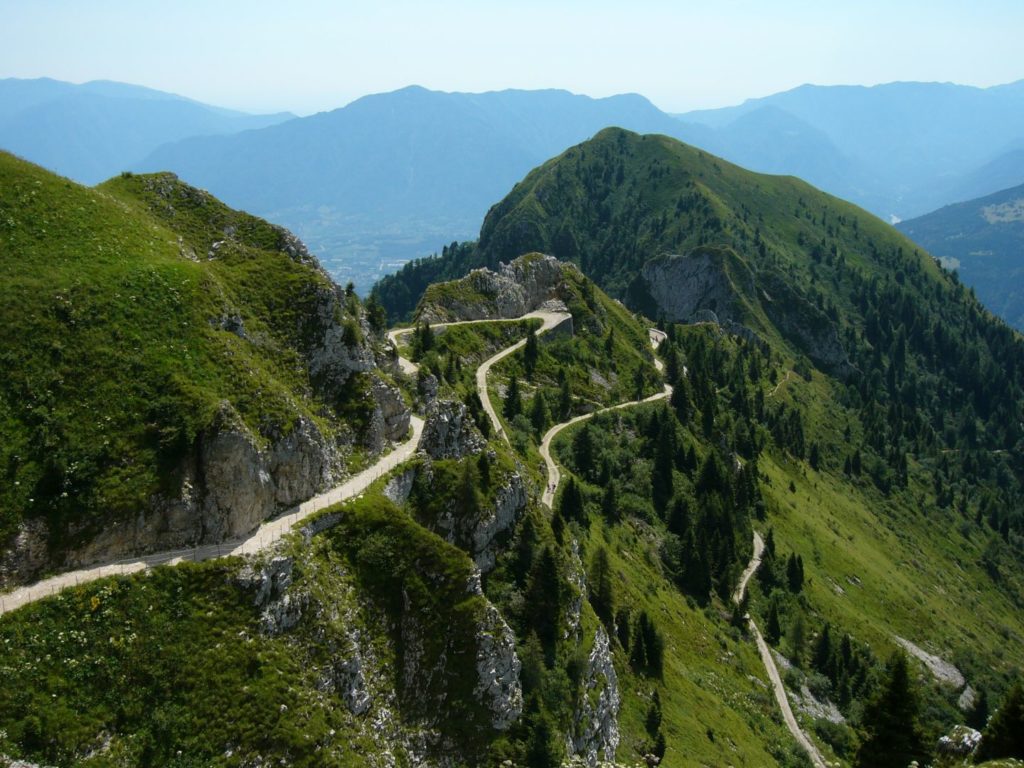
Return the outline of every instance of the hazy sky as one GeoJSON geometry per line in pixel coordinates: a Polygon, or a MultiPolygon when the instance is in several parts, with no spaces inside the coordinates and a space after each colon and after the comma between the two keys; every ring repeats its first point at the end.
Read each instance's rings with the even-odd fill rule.
{"type": "Polygon", "coordinates": [[[417,84],[433,89],[470,91],[558,87],[597,97],[629,91],[642,93],[668,112],[727,105],[810,82],[871,84],[901,80],[949,81],[985,86],[1024,78],[1021,35],[1024,30],[1024,4],[1018,0],[814,0],[635,0],[631,2],[556,0],[443,0],[439,2],[314,0],[0,0],[0,77],[50,77],[78,82],[94,79],[121,80],[170,91],[215,104],[247,110],[289,110],[303,114],[338,107],[362,95],[417,84]]]}

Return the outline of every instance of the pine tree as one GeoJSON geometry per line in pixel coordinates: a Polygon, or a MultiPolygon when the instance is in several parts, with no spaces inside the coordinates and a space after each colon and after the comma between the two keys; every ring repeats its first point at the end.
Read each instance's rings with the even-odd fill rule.
{"type": "Polygon", "coordinates": [[[414,335],[414,352],[419,357],[432,349],[434,345],[434,338],[432,330],[428,322],[424,321],[418,325],[414,335]]]}
{"type": "Polygon", "coordinates": [[[831,679],[834,679],[834,671],[833,662],[834,652],[831,635],[830,624],[826,622],[815,643],[812,655],[812,666],[817,670],[831,679]]]}
{"type": "Polygon", "coordinates": [[[564,370],[559,369],[559,380],[560,388],[559,393],[558,412],[560,420],[566,420],[570,417],[572,410],[572,398],[568,380],[565,376],[564,370]]]}
{"type": "Polygon", "coordinates": [[[687,426],[692,415],[692,404],[689,389],[688,381],[683,377],[678,377],[673,385],[673,392],[670,399],[670,404],[675,412],[677,418],[680,423],[687,426]]]}
{"type": "Polygon", "coordinates": [[[539,355],[538,339],[535,331],[531,329],[526,338],[526,342],[524,348],[524,366],[527,378],[532,382],[536,366],[539,355]]]}
{"type": "Polygon", "coordinates": [[[1010,689],[983,731],[983,738],[976,755],[978,761],[1009,757],[1024,758],[1024,685],[1019,680],[1010,689]]]}
{"type": "Polygon", "coordinates": [[[386,311],[376,291],[372,291],[366,305],[366,309],[368,322],[375,333],[380,334],[387,328],[387,316],[386,311]]]}
{"type": "Polygon", "coordinates": [[[491,483],[491,461],[488,453],[485,449],[480,455],[477,461],[477,469],[479,474],[481,486],[485,491],[490,489],[491,483]]]}
{"type": "Polygon", "coordinates": [[[535,562],[530,575],[529,585],[525,597],[528,626],[538,634],[548,659],[553,661],[555,645],[558,637],[558,626],[561,610],[561,588],[555,556],[550,547],[545,547],[535,562]]]}
{"type": "Polygon", "coordinates": [[[573,440],[573,456],[580,475],[589,479],[593,477],[593,472],[595,464],[595,453],[590,429],[589,425],[585,425],[578,430],[573,440]]]}
{"type": "Polygon", "coordinates": [[[668,531],[680,537],[684,537],[691,529],[691,525],[689,513],[689,505],[686,499],[681,496],[677,496],[673,502],[667,521],[668,531]]]}
{"type": "Polygon", "coordinates": [[[879,688],[865,706],[862,722],[865,733],[854,763],[859,768],[906,768],[913,760],[923,764],[930,758],[918,720],[918,703],[909,674],[906,656],[901,652],[896,652],[890,659],[886,666],[885,676],[879,688]]]}
{"type": "Polygon", "coordinates": [[[599,546],[594,555],[589,578],[589,599],[596,614],[608,630],[612,630],[615,611],[615,604],[613,578],[607,551],[603,546],[599,546]]]}
{"type": "Polygon", "coordinates": [[[517,378],[513,376],[510,380],[507,390],[503,406],[503,415],[510,421],[522,412],[522,405],[520,392],[517,378]]]}
{"type": "Polygon", "coordinates": [[[652,499],[655,509],[662,516],[674,491],[673,469],[675,449],[675,429],[670,419],[664,419],[657,438],[651,479],[652,499]]]}
{"type": "Polygon", "coordinates": [[[777,645],[781,637],[781,628],[778,611],[777,602],[772,600],[769,607],[769,610],[765,626],[764,638],[770,645],[777,645]]]}
{"type": "Polygon", "coordinates": [[[550,413],[543,392],[539,391],[533,399],[531,409],[531,424],[538,437],[543,435],[550,423],[550,413]]]}
{"type": "Polygon", "coordinates": [[[787,561],[787,584],[790,591],[794,593],[801,591],[803,583],[802,571],[798,557],[795,553],[791,553],[787,561]]]}
{"type": "Polygon", "coordinates": [[[615,523],[620,521],[617,494],[614,482],[609,482],[605,488],[602,498],[601,508],[603,516],[610,523],[615,523]]]}
{"type": "Polygon", "coordinates": [[[477,481],[474,462],[469,461],[463,461],[459,485],[456,510],[462,519],[475,519],[480,512],[480,501],[477,486],[477,481]]]}

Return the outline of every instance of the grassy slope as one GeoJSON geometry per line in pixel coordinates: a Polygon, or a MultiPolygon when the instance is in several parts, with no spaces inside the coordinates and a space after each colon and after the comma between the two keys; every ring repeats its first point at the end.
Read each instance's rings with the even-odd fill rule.
{"type": "MultiPolygon", "coordinates": [[[[607,549],[615,577],[616,605],[629,610],[635,616],[644,611],[654,618],[666,639],[664,677],[659,680],[639,675],[630,668],[629,655],[615,642],[623,705],[620,721],[624,738],[620,755],[639,754],[650,749],[650,738],[643,727],[654,689],[659,691],[667,749],[662,765],[669,766],[801,764],[790,737],[783,724],[754,644],[728,625],[730,607],[717,600],[701,609],[673,584],[661,560],[661,544],[665,533],[663,523],[631,517],[613,526],[596,513],[590,513],[586,526],[572,526],[580,538],[583,563],[589,564],[598,546],[607,549]]],[[[570,447],[579,425],[560,432],[553,449],[565,467],[573,465],[570,447]]],[[[617,439],[617,449],[635,454],[639,444],[628,428],[617,439]]],[[[623,414],[630,418],[646,417],[664,405],[642,405],[623,414]]],[[[631,506],[651,503],[634,495],[631,506]]],[[[635,471],[649,471],[648,460],[637,460],[646,467],[635,471]]],[[[695,435],[687,431],[688,439],[695,440],[695,435]]]]}
{"type": "Polygon", "coordinates": [[[212,198],[164,176],[117,178],[95,189],[81,187],[7,155],[0,155],[0,329],[4,375],[0,388],[0,463],[5,481],[0,486],[0,540],[4,539],[23,516],[44,515],[61,522],[93,521],[135,512],[165,482],[173,483],[174,469],[223,399],[229,401],[252,430],[274,424],[285,430],[299,412],[317,420],[319,410],[300,359],[314,333],[313,298],[330,285],[325,275],[282,252],[282,230],[227,208],[212,198]],[[235,314],[242,320],[247,339],[212,326],[212,320],[235,314]],[[217,240],[228,240],[211,261],[206,253],[217,240]]]}
{"type": "Polygon", "coordinates": [[[284,553],[296,560],[289,594],[303,609],[296,628],[278,635],[264,632],[253,585],[239,580],[241,562],[235,559],[158,569],[150,573],[99,581],[34,604],[0,620],[0,667],[6,683],[0,693],[0,754],[29,756],[64,765],[243,765],[257,756],[296,765],[358,766],[377,764],[390,737],[425,717],[456,738],[465,753],[470,752],[488,716],[472,703],[471,689],[475,682],[474,626],[483,601],[465,592],[472,564],[464,554],[419,527],[377,493],[343,506],[343,522],[306,545],[299,536],[284,544],[284,553]],[[361,635],[363,670],[376,715],[389,708],[395,719],[383,721],[383,732],[364,718],[351,715],[340,695],[325,684],[339,660],[351,658],[353,631],[361,635]],[[420,663],[441,671],[424,690],[407,691],[404,686],[401,629],[415,623],[424,641],[420,663]]]}
{"type": "MultiPolygon", "coordinates": [[[[928,477],[918,465],[912,465],[910,487],[886,498],[866,479],[856,480],[842,474],[838,456],[819,472],[778,452],[761,466],[769,478],[764,488],[772,513],[769,519],[780,541],[804,554],[809,579],[808,593],[823,616],[876,647],[876,653],[884,657],[895,648],[892,637],[897,634],[958,665],[975,684],[988,683],[1024,667],[1024,615],[1012,595],[1023,595],[1018,575],[1006,574],[1007,589],[1000,589],[982,567],[982,555],[990,540],[990,533],[951,510],[937,509],[928,477]],[[795,494],[789,490],[790,481],[796,486],[795,494]]],[[[817,374],[811,383],[794,374],[780,387],[776,397],[807,409],[813,436],[842,441],[832,425],[855,421],[852,415],[836,405],[830,380],[817,374]]]]}

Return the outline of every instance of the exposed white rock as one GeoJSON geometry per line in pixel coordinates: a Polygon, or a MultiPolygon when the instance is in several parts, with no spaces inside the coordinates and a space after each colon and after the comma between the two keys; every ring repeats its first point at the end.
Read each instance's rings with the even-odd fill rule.
{"type": "Polygon", "coordinates": [[[0,551],[0,589],[29,581],[45,569],[49,559],[47,525],[43,519],[29,519],[21,522],[16,532],[0,551]]]}
{"type": "Polygon", "coordinates": [[[966,683],[965,677],[957,667],[937,656],[929,653],[910,641],[896,635],[895,640],[910,654],[924,663],[935,679],[956,689],[962,688],[966,683]]]}
{"type": "Polygon", "coordinates": [[[845,718],[835,704],[827,699],[821,701],[814,695],[806,684],[802,684],[798,696],[791,694],[797,709],[816,719],[824,719],[837,724],[845,723],[845,718]]]}
{"type": "MultiPolygon", "coordinates": [[[[564,310],[560,294],[565,269],[576,269],[575,265],[560,261],[554,257],[534,253],[520,257],[507,264],[500,264],[496,272],[486,268],[474,270],[459,282],[462,290],[456,291],[427,291],[418,318],[433,323],[460,320],[515,318],[541,308],[564,310]]],[[[565,329],[571,333],[571,326],[565,329]]]]}
{"type": "Polygon", "coordinates": [[[978,731],[965,725],[956,725],[949,734],[941,737],[938,741],[936,751],[939,755],[944,757],[965,758],[974,753],[981,741],[983,735],[978,731]]]}
{"type": "Polygon", "coordinates": [[[450,400],[434,400],[427,408],[425,424],[419,448],[434,459],[459,458],[480,453],[486,445],[486,441],[477,428],[464,403],[450,400]]]}
{"type": "Polygon", "coordinates": [[[308,596],[290,591],[294,562],[290,557],[274,556],[259,569],[247,564],[239,572],[236,579],[244,588],[255,589],[254,605],[262,610],[260,618],[261,631],[269,635],[277,635],[295,626],[301,618],[308,596]]]}
{"type": "Polygon", "coordinates": [[[513,632],[496,608],[488,602],[484,616],[476,635],[477,651],[476,661],[478,680],[474,692],[479,701],[491,711],[491,725],[498,730],[505,730],[518,720],[522,712],[523,700],[520,678],[521,663],[515,651],[515,638],[513,632]]]}
{"type": "Polygon", "coordinates": [[[384,487],[383,494],[391,501],[397,505],[401,506],[407,501],[411,493],[417,474],[416,469],[412,468],[400,473],[390,478],[384,487]]]}
{"type": "Polygon", "coordinates": [[[574,592],[569,598],[566,613],[567,628],[562,639],[574,638],[578,642],[580,638],[581,617],[583,602],[587,589],[586,574],[582,560],[579,553],[579,541],[573,538],[571,544],[571,554],[567,579],[574,588],[574,592]]]}
{"type": "Polygon", "coordinates": [[[621,699],[608,636],[603,627],[599,626],[596,632],[582,681],[582,694],[580,704],[574,716],[574,728],[572,738],[572,753],[581,757],[590,768],[596,768],[599,759],[613,762],[620,739],[618,721],[621,699]]]}

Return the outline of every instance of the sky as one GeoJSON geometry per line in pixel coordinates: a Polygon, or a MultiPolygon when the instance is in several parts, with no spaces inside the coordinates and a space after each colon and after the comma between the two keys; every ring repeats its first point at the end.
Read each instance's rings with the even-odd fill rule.
{"type": "Polygon", "coordinates": [[[634,0],[630,2],[559,0],[459,0],[417,1],[279,0],[0,0],[0,77],[48,77],[75,82],[103,79],[134,83],[245,111],[291,111],[301,115],[336,108],[366,94],[388,91],[414,84],[445,91],[560,88],[597,97],[626,92],[641,92],[666,112],[731,105],[807,83],[868,85],[899,80],[939,81],[984,86],[1024,79],[1019,37],[1024,27],[1024,4],[1017,0],[886,0],[700,0],[634,0]]]}

